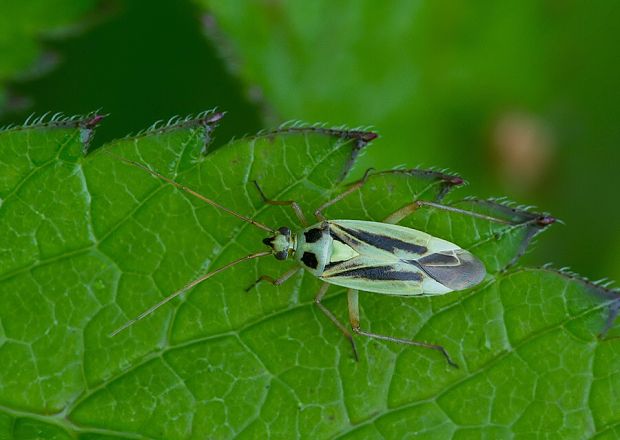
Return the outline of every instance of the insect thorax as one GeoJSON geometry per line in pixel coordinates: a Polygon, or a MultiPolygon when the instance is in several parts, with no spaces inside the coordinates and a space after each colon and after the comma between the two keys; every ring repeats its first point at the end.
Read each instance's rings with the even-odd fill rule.
{"type": "Polygon", "coordinates": [[[314,225],[302,231],[297,236],[297,240],[296,257],[300,262],[303,267],[315,275],[320,276],[324,271],[326,266],[335,262],[348,260],[358,255],[352,248],[336,240],[334,240],[330,232],[330,226],[329,222],[324,222],[314,225]]]}

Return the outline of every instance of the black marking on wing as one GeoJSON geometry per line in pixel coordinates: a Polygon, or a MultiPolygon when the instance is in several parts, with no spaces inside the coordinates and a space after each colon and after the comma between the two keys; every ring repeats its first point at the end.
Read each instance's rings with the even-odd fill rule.
{"type": "Polygon", "coordinates": [[[338,236],[334,231],[330,229],[330,236],[335,240],[339,242],[344,244],[348,244],[341,238],[343,237],[338,236]]]}
{"type": "Polygon", "coordinates": [[[304,234],[306,243],[314,243],[321,239],[323,232],[324,231],[318,228],[312,228],[312,229],[305,231],[304,234]]]}
{"type": "Polygon", "coordinates": [[[341,261],[337,261],[339,262],[330,262],[325,265],[325,269],[326,271],[338,265],[344,263],[341,261]]]}
{"type": "Polygon", "coordinates": [[[389,281],[393,280],[404,281],[422,281],[423,277],[421,273],[414,272],[393,270],[393,266],[376,266],[374,267],[365,267],[349,269],[332,275],[332,277],[344,277],[363,278],[373,280],[389,281]]]}
{"type": "MultiPolygon", "coordinates": [[[[460,260],[453,254],[434,253],[423,257],[416,261],[421,265],[430,266],[456,266],[460,264],[460,260]]],[[[411,263],[413,261],[407,261],[411,263]]]]}
{"type": "Polygon", "coordinates": [[[426,247],[404,241],[391,237],[353,229],[349,229],[339,225],[337,226],[353,237],[368,244],[387,251],[393,252],[397,249],[417,254],[425,254],[428,250],[426,247]]]}
{"type": "Polygon", "coordinates": [[[318,262],[317,258],[315,254],[311,252],[304,252],[302,256],[301,261],[307,266],[315,270],[318,266],[318,262]]]}

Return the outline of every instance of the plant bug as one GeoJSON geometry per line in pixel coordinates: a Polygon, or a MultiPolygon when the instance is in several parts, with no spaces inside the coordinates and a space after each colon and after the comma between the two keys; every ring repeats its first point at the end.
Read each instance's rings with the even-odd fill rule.
{"type": "Polygon", "coordinates": [[[314,215],[319,222],[310,226],[296,201],[278,201],[268,199],[256,181],[254,185],[266,204],[290,206],[305,229],[295,232],[285,226],[275,229],[229,209],[218,203],[140,163],[108,153],[122,161],[143,170],[214,207],[270,233],[262,242],[271,249],[244,256],[197,278],[152,306],[111,333],[111,337],[149,315],[168,302],[202,282],[244,261],[271,255],[280,260],[295,258],[300,264],[276,279],[263,275],[246,290],[250,290],[260,282],[268,282],[276,286],[282,284],[303,268],[323,282],[313,302],[335,325],[350,342],[356,361],[358,357],[353,334],[440,351],[451,366],[457,367],[443,346],[414,340],[394,337],[365,331],[360,326],[358,295],[359,290],[389,295],[404,296],[439,295],[472,287],[480,283],[486,275],[486,268],[477,257],[455,244],[420,231],[396,224],[419,208],[427,206],[494,221],[503,221],[485,215],[427,201],[413,201],[390,215],[382,222],[355,220],[329,220],[323,215],[323,211],[362,187],[366,182],[371,170],[341,193],[315,210],[314,215]],[[348,309],[352,332],[321,302],[330,284],[348,288],[348,309]]]}

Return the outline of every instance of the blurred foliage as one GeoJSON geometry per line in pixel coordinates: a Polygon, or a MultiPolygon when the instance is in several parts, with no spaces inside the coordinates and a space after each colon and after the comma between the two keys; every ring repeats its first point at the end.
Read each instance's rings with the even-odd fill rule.
{"type": "Polygon", "coordinates": [[[39,114],[58,111],[67,114],[83,114],[97,109],[110,114],[106,124],[98,130],[96,145],[141,129],[160,119],[168,119],[172,115],[195,113],[218,106],[230,112],[229,123],[219,132],[223,141],[235,135],[255,132],[261,127],[257,109],[246,100],[240,83],[229,75],[211,44],[204,37],[195,10],[186,2],[151,2],[140,0],[124,3],[105,3],[101,8],[104,18],[84,18],[89,30],[78,37],[45,40],[45,53],[50,53],[63,60],[56,69],[43,76],[25,81],[12,81],[9,86],[17,101],[32,100],[33,106],[5,118],[4,122],[20,123],[33,111],[39,114]]]}
{"type": "Polygon", "coordinates": [[[26,78],[46,71],[54,61],[54,57],[47,57],[43,55],[39,43],[40,38],[57,34],[65,34],[71,30],[85,13],[92,10],[95,0],[32,0],[23,2],[19,1],[3,1],[0,5],[0,114],[10,104],[4,87],[7,80],[17,77],[26,78]]]}
{"type": "Polygon", "coordinates": [[[53,40],[41,30],[75,21],[90,5],[73,2],[71,7],[38,2],[42,13],[10,1],[0,4],[0,14],[14,31],[4,34],[3,52],[19,55],[10,69],[4,66],[0,82],[13,77],[9,87],[14,103],[33,103],[19,113],[6,106],[2,123],[20,123],[29,112],[61,111],[80,114],[100,107],[111,115],[95,142],[102,143],[174,113],[185,114],[216,106],[231,113],[222,128],[221,139],[254,131],[261,126],[291,119],[353,125],[373,125],[381,134],[377,148],[362,158],[364,164],[382,168],[402,164],[447,167],[466,175],[480,195],[506,195],[521,202],[536,204],[567,222],[565,227],[554,228],[530,262],[566,264],[593,278],[617,273],[620,205],[609,202],[609,188],[615,188],[615,173],[620,160],[620,125],[618,121],[620,58],[615,46],[620,38],[620,4],[610,0],[596,2],[570,1],[453,2],[409,1],[382,3],[363,1],[339,3],[327,2],[234,1],[158,2],[104,2],[81,20],[91,27],[80,36],[53,40]],[[60,58],[58,69],[38,79],[19,79],[14,73],[34,62],[37,40],[43,37],[43,59],[60,58]]]}

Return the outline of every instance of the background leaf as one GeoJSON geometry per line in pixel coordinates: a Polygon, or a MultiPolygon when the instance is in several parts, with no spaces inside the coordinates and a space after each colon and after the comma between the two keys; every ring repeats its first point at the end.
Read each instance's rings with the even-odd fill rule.
{"type": "Polygon", "coordinates": [[[11,102],[5,87],[7,81],[19,77],[23,78],[36,76],[46,71],[57,62],[57,55],[41,49],[38,39],[42,37],[71,31],[75,21],[93,8],[95,2],[91,0],[70,1],[66,0],[46,1],[35,0],[27,2],[4,2],[0,7],[0,66],[0,114],[4,111],[6,107],[14,106],[21,107],[20,102],[11,102]]]}
{"type": "MultiPolygon", "coordinates": [[[[295,262],[280,263],[270,258],[246,263],[208,281],[112,339],[107,334],[124,321],[200,274],[262,247],[263,233],[112,157],[108,152],[141,162],[265,224],[298,226],[290,209],[265,205],[251,183],[257,179],[269,198],[298,200],[306,213],[346,187],[342,179],[366,142],[358,132],[289,128],[236,141],[202,156],[213,133],[212,115],[206,114],[116,141],[84,157],[97,115],[0,131],[0,394],[0,434],[20,438],[129,438],[136,436],[151,438],[327,438],[404,438],[408,436],[506,436],[613,437],[618,428],[620,409],[616,393],[620,380],[618,339],[598,340],[610,305],[618,305],[616,294],[569,274],[548,269],[510,267],[534,236],[547,226],[549,218],[493,202],[463,201],[446,193],[463,181],[452,175],[432,171],[406,170],[372,175],[364,189],[326,211],[329,217],[376,219],[417,198],[440,200],[507,220],[505,225],[428,209],[403,221],[469,248],[485,262],[490,274],[479,288],[435,298],[388,298],[375,294],[361,294],[362,326],[377,332],[432,341],[444,345],[462,368],[451,369],[437,352],[359,339],[361,363],[354,362],[348,343],[311,302],[319,284],[315,278],[301,272],[282,286],[259,285],[254,292],[243,292],[260,274],[278,275],[295,262]]],[[[334,286],[324,303],[344,320],[346,316],[344,291],[334,286]]]]}
{"type": "Polygon", "coordinates": [[[465,2],[401,1],[383,3],[366,0],[336,3],[328,1],[294,2],[195,0],[207,16],[205,28],[236,75],[240,76],[253,96],[260,96],[267,105],[266,119],[272,124],[288,119],[317,120],[349,125],[368,124],[381,130],[380,146],[361,159],[366,166],[391,167],[396,164],[450,167],[468,176],[481,196],[509,195],[549,209],[567,224],[551,231],[538,252],[528,258],[537,264],[558,260],[596,278],[610,275],[620,265],[617,250],[607,240],[599,246],[600,232],[615,237],[618,229],[609,218],[618,218],[620,207],[607,201],[607,189],[615,185],[616,165],[620,160],[617,108],[620,92],[616,84],[620,71],[620,58],[611,56],[619,36],[620,9],[616,2],[604,0],[593,4],[570,1],[559,4],[534,0],[465,2]]]}

